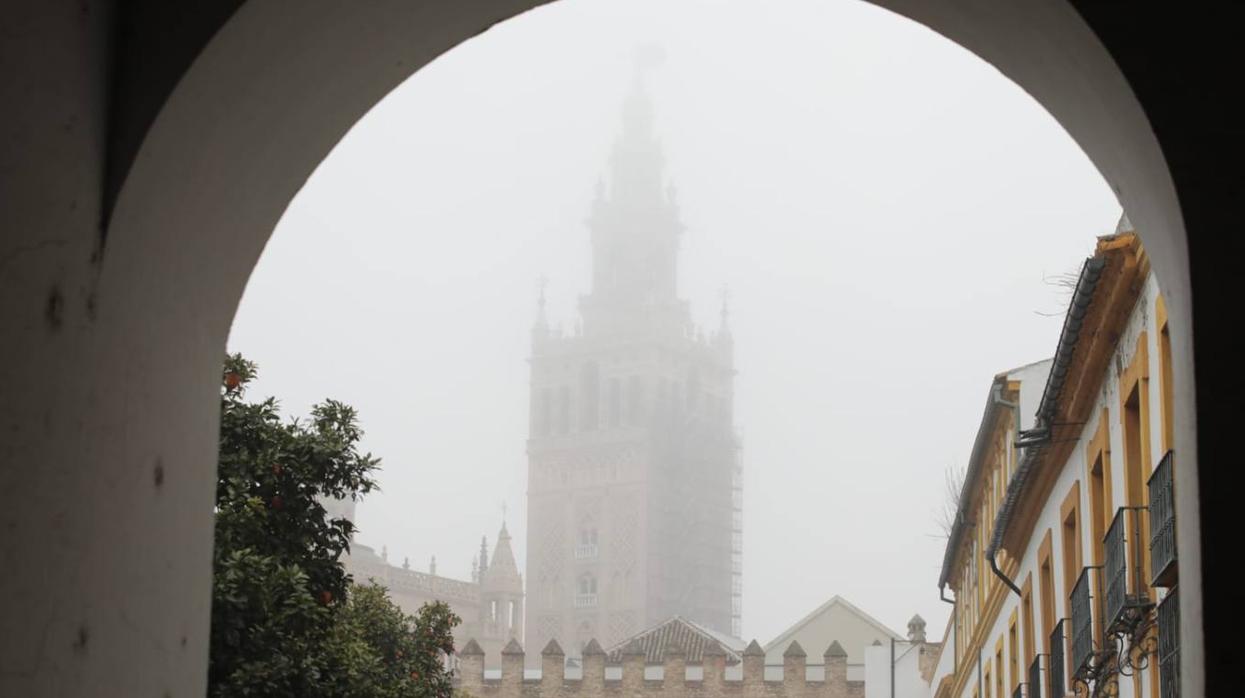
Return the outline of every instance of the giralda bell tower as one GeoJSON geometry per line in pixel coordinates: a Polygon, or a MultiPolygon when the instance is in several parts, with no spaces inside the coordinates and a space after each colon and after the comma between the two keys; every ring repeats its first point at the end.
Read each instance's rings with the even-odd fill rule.
{"type": "Polygon", "coordinates": [[[741,497],[738,446],[733,419],[733,344],[724,305],[718,329],[706,334],[693,324],[687,302],[678,296],[678,254],[682,229],[672,188],[663,179],[663,153],[654,132],[652,108],[638,74],[623,111],[622,131],[613,148],[605,183],[600,186],[588,221],[592,253],[592,289],[579,300],[580,321],[568,336],[552,330],[545,315],[543,294],[532,334],[527,556],[527,648],[537,651],[554,638],[574,657],[592,637],[607,646],[672,615],[681,615],[727,635],[741,634],[741,497]]]}

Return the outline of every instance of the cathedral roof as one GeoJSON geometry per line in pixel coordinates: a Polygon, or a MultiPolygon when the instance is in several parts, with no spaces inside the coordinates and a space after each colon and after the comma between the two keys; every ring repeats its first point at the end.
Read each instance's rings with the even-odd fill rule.
{"type": "Polygon", "coordinates": [[[717,654],[719,650],[725,654],[727,664],[735,664],[741,661],[741,643],[736,639],[717,633],[683,617],[675,616],[660,624],[630,637],[618,643],[607,652],[607,658],[610,663],[620,663],[625,654],[643,652],[646,663],[660,663],[670,649],[681,650],[689,663],[699,663],[706,653],[717,654]]]}

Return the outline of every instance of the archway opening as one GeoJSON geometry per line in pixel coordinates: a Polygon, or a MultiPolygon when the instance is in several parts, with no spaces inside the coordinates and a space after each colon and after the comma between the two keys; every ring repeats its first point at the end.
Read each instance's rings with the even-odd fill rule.
{"type": "MultiPolygon", "coordinates": [[[[881,600],[905,584],[932,602],[931,581],[905,572],[942,562],[928,492],[942,489],[945,467],[931,465],[931,446],[941,440],[947,462],[966,461],[976,421],[961,421],[958,429],[925,417],[943,410],[976,417],[983,379],[1052,352],[1067,299],[1045,283],[1065,271],[1071,283],[1095,236],[1115,230],[1119,205],[1088,159],[1041,107],[987,64],[922,27],[866,5],[843,5],[851,16],[781,21],[758,27],[755,14],[734,22],[784,40],[784,52],[731,57],[728,32],[698,34],[697,51],[668,58],[673,77],[658,70],[644,79],[673,174],[658,176],[680,184],[679,204],[690,221],[681,255],[701,321],[715,315],[721,281],[734,283],[732,333],[754,358],[739,380],[739,424],[751,434],[745,490],[785,499],[785,516],[758,517],[756,577],[776,589],[799,571],[809,577],[808,592],[781,596],[787,608],[758,610],[760,639],[774,636],[850,578],[881,600]],[[768,542],[819,528],[846,530],[881,510],[892,537],[835,541],[833,549],[854,553],[835,562],[855,575],[815,578],[804,559],[768,542]],[[876,480],[808,476],[831,453],[853,474],[875,473],[876,480]],[[934,183],[958,177],[952,197],[934,183]],[[899,431],[912,441],[880,448],[899,431]],[[749,321],[766,329],[741,333],[749,321]],[[984,292],[1005,287],[1017,296],[984,292]],[[866,277],[850,273],[872,263],[866,277]]],[[[626,37],[603,62],[558,73],[559,58],[600,44],[603,34],[556,24],[558,13],[575,14],[574,3],[561,3],[518,18],[444,56],[391,95],[337,147],[335,172],[323,165],[287,211],[286,270],[253,281],[274,292],[266,304],[288,316],[292,298],[304,298],[308,315],[280,330],[271,326],[278,313],[256,314],[250,324],[306,352],[313,315],[371,316],[378,327],[395,321],[408,335],[384,336],[334,374],[342,386],[371,382],[379,392],[393,393],[395,372],[422,376],[398,392],[416,394],[440,376],[421,418],[392,408],[386,417],[398,454],[419,424],[446,420],[413,440],[433,442],[459,428],[458,446],[420,444],[408,459],[377,448],[401,468],[456,458],[485,466],[443,490],[422,481],[387,489],[390,511],[362,534],[403,540],[418,561],[451,548],[469,550],[500,499],[523,500],[526,479],[513,454],[528,435],[591,434],[621,424],[622,384],[639,375],[602,373],[600,362],[576,363],[566,384],[537,386],[519,366],[547,292],[532,283],[541,275],[558,275],[547,301],[577,337],[575,294],[609,282],[591,275],[593,249],[581,218],[593,209],[599,172],[608,191],[619,175],[607,163],[626,84],[635,81],[631,48],[640,36],[626,37]],[[340,281],[348,257],[371,260],[367,292],[327,285],[314,301],[288,281],[309,263],[340,281]],[[448,533],[433,537],[411,519],[410,498],[456,501],[448,533]],[[541,21],[554,22],[548,36],[572,36],[565,45],[526,33],[541,21]],[[323,252],[309,256],[297,226],[314,229],[323,252]],[[479,440],[482,425],[508,422],[509,436],[479,440]],[[574,89],[580,97],[558,104],[557,95],[574,89]],[[493,202],[487,212],[471,208],[484,197],[493,202]],[[395,253],[395,237],[412,246],[395,253]],[[414,198],[419,214],[401,209],[414,198]]],[[[582,615],[607,597],[590,572],[579,572],[561,593],[582,615]]],[[[626,393],[693,403],[691,374],[626,393]]],[[[644,612],[611,627],[604,611],[587,626],[608,645],[644,627],[644,612]]],[[[942,630],[950,613],[933,603],[885,611],[893,628],[918,610],[942,630]]],[[[307,353],[295,375],[307,376],[334,357],[307,353]]],[[[574,546],[574,557],[586,561],[595,540],[574,546]]],[[[602,21],[617,34],[617,17],[602,21]]]]}
{"type": "MultiPolygon", "coordinates": [[[[17,558],[32,561],[11,578],[5,609],[21,637],[44,637],[43,643],[16,643],[6,660],[18,668],[4,679],[22,688],[67,692],[116,685],[118,693],[201,691],[204,672],[211,528],[210,507],[218,364],[238,299],[260,251],[290,199],[342,135],[387,92],[428,61],[491,25],[535,5],[527,2],[465,6],[395,3],[342,6],[311,2],[288,8],[248,1],[218,26],[206,22],[191,49],[198,57],[156,97],[164,105],[132,153],[108,153],[132,164],[116,198],[104,250],[83,250],[59,240],[39,247],[40,260],[64,248],[84,291],[82,325],[59,324],[63,288],[36,284],[53,340],[22,329],[22,347],[47,348],[57,365],[53,392],[37,385],[41,372],[9,384],[30,400],[29,416],[16,417],[14,452],[38,464],[23,483],[34,495],[17,501],[10,518],[33,533],[16,542],[17,558]],[[89,504],[66,509],[66,493],[89,504]],[[45,531],[57,531],[57,545],[44,545],[45,531]]],[[[897,2],[879,3],[932,28],[987,60],[1037,99],[1082,146],[1117,194],[1144,239],[1169,302],[1174,424],[1172,438],[1187,465],[1176,473],[1176,495],[1185,523],[1178,531],[1186,575],[1186,612],[1181,614],[1185,691],[1200,693],[1203,665],[1197,456],[1194,435],[1191,302],[1184,227],[1169,172],[1146,117],[1117,66],[1073,8],[1063,2],[1032,2],[1002,13],[989,2],[974,6],[897,2]]],[[[81,40],[78,24],[66,36],[81,40]]],[[[101,193],[81,187],[92,200],[101,193]]]]}

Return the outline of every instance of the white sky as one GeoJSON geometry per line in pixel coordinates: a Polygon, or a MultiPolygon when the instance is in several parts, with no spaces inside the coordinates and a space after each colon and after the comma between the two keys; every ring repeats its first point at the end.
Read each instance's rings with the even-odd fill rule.
{"type": "Polygon", "coordinates": [[[1077,270],[1098,236],[1112,231],[1121,211],[1108,186],[1064,130],[1025,93],[975,56],[919,25],[864,3],[840,0],[724,1],[563,0],[494,27],[436,60],[389,95],[351,131],[313,175],[285,213],[248,286],[228,345],[260,363],[261,377],[250,396],[277,395],[292,416],[327,396],[345,400],[361,410],[367,448],[383,458],[382,489],[359,506],[359,540],[423,570],[435,553],[440,574],[466,578],[481,535],[496,536],[504,500],[520,564],[524,564],[528,332],[535,314],[536,278],[547,275],[550,319],[573,326],[576,297],[589,288],[587,210],[619,125],[637,46],[656,41],[667,57],[647,80],[686,226],[680,287],[699,322],[715,326],[722,285],[730,286],[738,372],[736,404],[745,476],[744,635],[766,641],[837,593],[902,633],[913,612],[928,619],[931,640],[940,636],[951,607],[938,601],[936,585],[943,549],[936,520],[947,466],[966,462],[993,374],[1051,354],[1061,322],[1066,296],[1043,276],[1077,270]]]}

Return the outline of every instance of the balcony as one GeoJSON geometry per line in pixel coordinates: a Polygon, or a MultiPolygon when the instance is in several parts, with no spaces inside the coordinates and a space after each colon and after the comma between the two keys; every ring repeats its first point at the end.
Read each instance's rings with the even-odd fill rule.
{"type": "Polygon", "coordinates": [[[1093,675],[1095,654],[1093,605],[1096,594],[1091,592],[1091,585],[1098,581],[1097,567],[1086,567],[1079,576],[1070,596],[1071,606],[1071,654],[1070,661],[1075,679],[1086,679],[1093,675]]]}
{"type": "Polygon", "coordinates": [[[1028,670],[1028,682],[1027,695],[1031,698],[1043,698],[1042,686],[1041,655],[1035,656],[1028,670]]]}
{"type": "Polygon", "coordinates": [[[1103,570],[1105,588],[1103,612],[1104,633],[1131,635],[1151,605],[1140,565],[1142,557],[1141,538],[1141,521],[1144,508],[1125,507],[1118,510],[1104,538],[1105,563],[1103,570]]]}
{"type": "Polygon", "coordinates": [[[1172,589],[1157,607],[1158,643],[1158,658],[1160,678],[1160,698],[1179,698],[1180,688],[1180,652],[1179,633],[1180,615],[1177,589],[1172,589]]]}
{"type": "Polygon", "coordinates": [[[1065,630],[1066,619],[1061,619],[1056,625],[1049,638],[1050,652],[1048,662],[1048,698],[1064,698],[1067,692],[1067,680],[1065,666],[1065,645],[1066,641],[1065,630]]]}
{"type": "Polygon", "coordinates": [[[595,608],[598,604],[598,595],[595,593],[578,593],[575,598],[575,608],[595,608]]]}
{"type": "Polygon", "coordinates": [[[1024,688],[1024,684],[1018,684],[1015,688],[1012,693],[1012,698],[1025,698],[1024,688]]]}
{"type": "Polygon", "coordinates": [[[589,560],[595,560],[598,556],[599,552],[597,543],[575,545],[573,557],[578,561],[589,560]]]}
{"type": "Polygon", "coordinates": [[[1171,587],[1176,583],[1177,573],[1177,561],[1173,471],[1173,454],[1168,450],[1152,474],[1148,482],[1150,519],[1149,524],[1151,567],[1150,571],[1151,585],[1157,587],[1171,587]]]}

